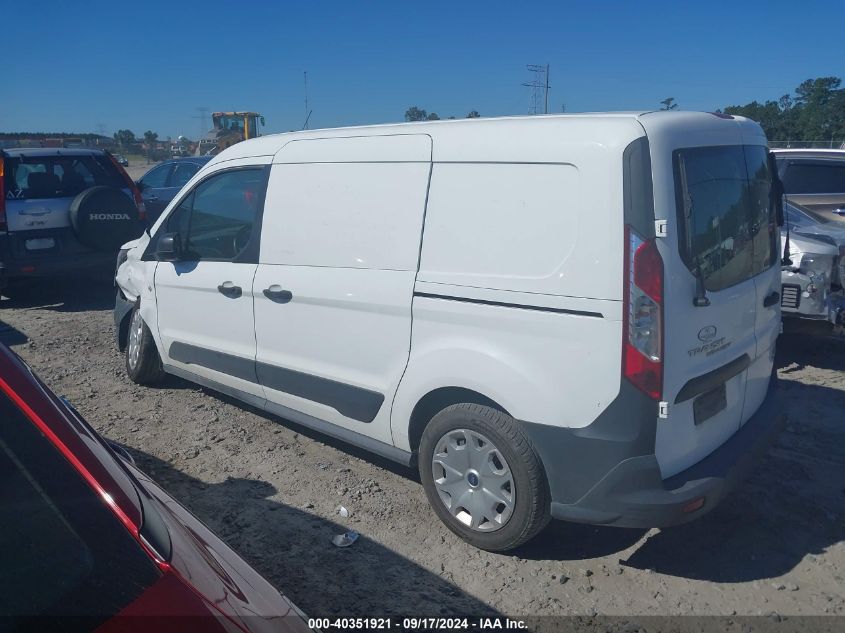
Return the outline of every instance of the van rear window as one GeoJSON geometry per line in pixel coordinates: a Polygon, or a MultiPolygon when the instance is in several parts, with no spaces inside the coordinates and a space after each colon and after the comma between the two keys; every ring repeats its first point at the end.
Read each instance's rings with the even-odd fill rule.
{"type": "Polygon", "coordinates": [[[122,188],[126,186],[124,179],[105,155],[54,155],[50,156],[26,156],[7,158],[5,162],[6,168],[5,191],[8,199],[40,199],[74,197],[84,190],[94,186],[108,186],[122,188]]]}
{"type": "Polygon", "coordinates": [[[776,255],[777,229],[769,201],[770,177],[767,158],[767,148],[760,146],[718,146],[677,150],[673,153],[677,210],[680,229],[679,247],[683,261],[694,275],[702,274],[706,290],[717,291],[735,285],[756,275],[774,264],[776,255]]]}

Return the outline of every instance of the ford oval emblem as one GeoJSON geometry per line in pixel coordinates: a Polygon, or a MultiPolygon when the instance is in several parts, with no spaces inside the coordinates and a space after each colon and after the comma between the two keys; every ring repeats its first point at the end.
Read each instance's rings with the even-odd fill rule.
{"type": "Polygon", "coordinates": [[[698,332],[698,337],[702,342],[706,342],[712,340],[716,336],[717,332],[717,327],[710,325],[712,326],[706,326],[698,332]]]}

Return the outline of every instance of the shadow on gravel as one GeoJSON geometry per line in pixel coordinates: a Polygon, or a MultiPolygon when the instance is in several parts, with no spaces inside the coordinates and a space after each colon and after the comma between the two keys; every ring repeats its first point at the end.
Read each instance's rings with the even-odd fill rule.
{"type": "Polygon", "coordinates": [[[785,332],[778,340],[778,347],[776,359],[776,366],[787,374],[793,373],[801,370],[808,366],[823,369],[845,371],[845,338],[830,336],[808,336],[804,334],[785,332]]]}
{"type": "Polygon", "coordinates": [[[538,536],[513,552],[514,555],[530,560],[555,560],[568,561],[592,559],[611,555],[629,548],[642,538],[647,530],[605,527],[557,521],[553,520],[538,536]]]}
{"type": "Polygon", "coordinates": [[[114,305],[115,290],[110,272],[83,277],[63,278],[35,278],[22,281],[15,280],[11,286],[0,292],[0,309],[26,309],[37,308],[60,312],[77,312],[112,309],[114,305]]]}
{"type": "Polygon", "coordinates": [[[255,480],[231,478],[216,484],[206,484],[143,452],[127,447],[141,468],[188,508],[310,616],[374,616],[424,614],[428,616],[465,614],[496,616],[497,612],[451,583],[370,539],[364,534],[349,548],[337,548],[331,543],[332,536],[346,532],[347,527],[269,498],[278,492],[270,483],[255,480]]]}
{"type": "Polygon", "coordinates": [[[10,325],[0,320],[0,342],[10,347],[24,343],[28,341],[28,337],[17,329],[10,325]]]}

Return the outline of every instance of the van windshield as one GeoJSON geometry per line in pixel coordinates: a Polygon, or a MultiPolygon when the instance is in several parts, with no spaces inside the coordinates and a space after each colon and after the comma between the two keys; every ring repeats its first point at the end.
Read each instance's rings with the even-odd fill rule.
{"type": "Polygon", "coordinates": [[[680,229],[679,245],[682,258],[693,275],[702,275],[706,290],[717,291],[735,285],[758,274],[775,263],[777,232],[776,222],[770,206],[769,192],[771,184],[766,146],[718,146],[675,150],[673,155],[677,211],[680,229]]]}

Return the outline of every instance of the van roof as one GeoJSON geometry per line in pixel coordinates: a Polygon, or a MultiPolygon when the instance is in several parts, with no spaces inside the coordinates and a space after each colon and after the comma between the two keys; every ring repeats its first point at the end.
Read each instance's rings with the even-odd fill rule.
{"type": "MultiPolygon", "coordinates": [[[[479,142],[489,142],[490,127],[495,125],[497,133],[511,132],[515,129],[534,130],[546,126],[597,135],[604,131],[603,136],[618,134],[620,128],[626,128],[629,134],[634,127],[638,136],[645,135],[643,124],[676,124],[710,126],[715,125],[722,126],[730,121],[743,127],[750,124],[759,130],[757,124],[743,117],[713,113],[682,111],[625,111],[538,115],[531,115],[394,123],[360,126],[353,126],[297,131],[267,135],[241,142],[221,152],[213,162],[258,156],[273,156],[289,142],[297,140],[337,138],[367,135],[427,134],[436,141],[438,136],[445,135],[450,136],[459,131],[462,138],[477,131],[479,142]]],[[[598,142],[604,140],[596,136],[594,140],[598,142]]]]}

